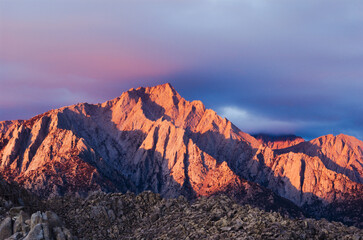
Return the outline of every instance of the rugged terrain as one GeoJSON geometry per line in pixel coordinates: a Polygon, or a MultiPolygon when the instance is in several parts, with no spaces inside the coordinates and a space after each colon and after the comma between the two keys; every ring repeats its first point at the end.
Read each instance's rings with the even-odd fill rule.
{"type": "Polygon", "coordinates": [[[363,230],[355,227],[349,227],[337,222],[330,222],[324,219],[320,220],[305,218],[298,218],[294,219],[276,212],[267,212],[249,205],[240,205],[225,195],[218,195],[210,197],[203,197],[191,202],[182,196],[176,199],[166,199],[157,194],[150,192],[144,192],[137,195],[130,193],[123,194],[119,193],[106,194],[102,192],[93,192],[86,198],[71,196],[57,197],[47,200],[42,203],[47,210],[43,212],[37,211],[32,214],[23,207],[13,206],[7,213],[6,217],[0,224],[0,239],[12,240],[16,239],[33,240],[73,240],[92,239],[96,240],[115,239],[350,239],[359,240],[363,239],[363,230]]]}
{"type": "Polygon", "coordinates": [[[76,198],[66,198],[54,199],[50,202],[50,206],[63,217],[68,225],[80,239],[205,239],[358,239],[363,239],[363,230],[353,227],[348,227],[340,223],[309,219],[292,219],[275,212],[266,212],[248,205],[241,206],[223,194],[212,197],[203,197],[191,203],[183,197],[176,199],[162,199],[160,195],[149,192],[145,192],[138,195],[132,193],[122,194],[114,194],[94,193],[86,199],[76,198]]]}
{"type": "Polygon", "coordinates": [[[91,104],[83,103],[50,111],[26,121],[10,121],[0,123],[0,171],[6,180],[16,182],[40,196],[56,196],[74,192],[85,196],[89,191],[100,190],[111,192],[122,192],[131,191],[137,193],[147,190],[159,193],[164,197],[171,198],[182,195],[191,200],[198,197],[226,193],[240,203],[258,203],[263,210],[278,210],[298,215],[299,207],[322,217],[330,215],[325,209],[337,210],[342,208],[341,214],[347,218],[347,223],[362,225],[356,212],[362,211],[362,157],[363,141],[344,135],[334,136],[330,135],[295,145],[291,141],[286,149],[280,144],[270,146],[241,131],[228,120],[219,116],[212,110],[206,109],[200,101],[189,102],[180,96],[170,84],[166,84],[153,87],[132,89],[124,93],[119,97],[101,104],[91,104]],[[359,208],[354,211],[344,204],[348,202],[354,203],[359,208]],[[342,206],[335,209],[331,206],[342,206]]]}

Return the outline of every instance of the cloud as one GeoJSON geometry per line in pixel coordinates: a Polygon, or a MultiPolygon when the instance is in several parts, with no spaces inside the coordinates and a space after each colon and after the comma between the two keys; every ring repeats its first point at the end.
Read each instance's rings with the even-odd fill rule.
{"type": "Polygon", "coordinates": [[[362,1],[324,0],[289,1],[285,0],[268,1],[242,0],[232,0],[170,1],[166,0],[104,1],[60,0],[48,1],[42,0],[18,1],[0,0],[0,107],[0,120],[16,116],[29,117],[33,115],[31,109],[48,109],[81,101],[100,102],[116,97],[129,88],[171,82],[186,99],[201,99],[209,108],[226,110],[235,120],[237,125],[242,129],[250,122],[260,123],[262,127],[247,125],[252,130],[294,131],[306,137],[313,137],[334,132],[344,132],[362,136],[363,67],[363,29],[362,1]],[[248,112],[244,119],[241,111],[248,112]],[[228,110],[225,106],[234,106],[228,110]]]}
{"type": "Polygon", "coordinates": [[[218,112],[221,116],[225,117],[231,121],[239,127],[243,131],[253,134],[258,133],[281,134],[296,134],[297,130],[303,127],[307,123],[287,121],[276,119],[272,119],[268,117],[264,116],[259,116],[247,111],[247,110],[239,108],[235,106],[226,106],[220,108],[218,112]]]}

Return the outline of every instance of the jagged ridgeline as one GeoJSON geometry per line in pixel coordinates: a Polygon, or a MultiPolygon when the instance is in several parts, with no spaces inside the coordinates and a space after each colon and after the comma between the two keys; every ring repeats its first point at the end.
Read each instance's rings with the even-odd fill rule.
{"type": "Polygon", "coordinates": [[[344,135],[335,136],[329,135],[307,142],[299,138],[284,144],[270,145],[243,132],[228,120],[219,116],[212,110],[208,109],[199,101],[188,101],[181,97],[169,83],[153,87],[131,89],[115,99],[101,104],[91,104],[83,103],[50,111],[26,121],[9,121],[0,123],[0,170],[5,179],[16,182],[42,197],[64,195],[71,192],[86,195],[88,191],[101,190],[108,192],[123,192],[130,191],[136,193],[149,190],[168,198],[182,195],[190,199],[224,193],[241,203],[251,203],[268,210],[277,210],[298,215],[305,209],[317,216],[330,216],[332,211],[339,211],[346,223],[358,225],[362,224],[361,217],[357,214],[362,208],[363,160],[363,143],[356,138],[344,135]],[[345,202],[355,202],[359,210],[353,212],[345,206],[345,202]]]}

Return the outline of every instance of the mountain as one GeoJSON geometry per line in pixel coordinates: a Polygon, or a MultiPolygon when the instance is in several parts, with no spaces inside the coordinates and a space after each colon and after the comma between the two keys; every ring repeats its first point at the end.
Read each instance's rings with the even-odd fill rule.
{"type": "Polygon", "coordinates": [[[272,149],[281,149],[293,146],[305,141],[302,137],[297,136],[293,135],[277,135],[261,134],[257,134],[255,135],[251,135],[254,137],[262,144],[266,145],[272,149]]]}
{"type": "Polygon", "coordinates": [[[212,110],[208,109],[199,101],[190,102],[181,97],[169,83],[153,87],[130,89],[119,97],[101,104],[82,103],[50,111],[25,121],[1,122],[0,161],[0,171],[5,179],[15,181],[36,193],[44,196],[61,195],[72,192],[85,193],[91,190],[119,191],[123,192],[130,191],[138,193],[146,190],[150,190],[168,198],[183,195],[191,199],[195,197],[226,193],[242,203],[247,202],[263,205],[268,209],[295,209],[285,197],[299,206],[311,206],[317,203],[324,205],[343,202],[347,200],[362,201],[362,162],[361,141],[347,136],[334,138],[342,140],[335,140],[325,137],[280,149],[263,144],[253,137],[241,131],[228,120],[219,116],[212,110]]]}
{"type": "Polygon", "coordinates": [[[0,151],[1,171],[5,178],[17,182],[40,195],[61,195],[71,192],[85,193],[91,190],[120,191],[125,192],[129,190],[137,193],[146,190],[151,190],[165,197],[175,197],[182,194],[190,198],[197,196],[210,195],[222,192],[227,192],[238,197],[239,201],[252,201],[256,198],[266,199],[264,206],[271,202],[270,208],[276,208],[275,203],[286,203],[290,208],[292,204],[257,184],[247,181],[239,176],[229,165],[237,168],[240,163],[230,160],[237,159],[242,162],[250,159],[259,143],[251,136],[238,130],[231,122],[218,116],[214,111],[205,108],[200,101],[189,102],[182,98],[169,83],[155,87],[132,89],[126,92],[116,99],[95,105],[84,103],[50,111],[26,121],[9,122],[5,123],[2,137],[3,145],[0,151]]]}

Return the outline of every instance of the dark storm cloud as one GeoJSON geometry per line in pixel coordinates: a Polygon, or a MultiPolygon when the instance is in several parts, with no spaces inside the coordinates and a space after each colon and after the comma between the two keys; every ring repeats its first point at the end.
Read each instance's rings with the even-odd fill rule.
{"type": "Polygon", "coordinates": [[[310,138],[329,133],[347,133],[363,138],[362,118],[363,62],[363,3],[359,1],[342,1],[332,0],[318,1],[256,0],[144,1],[26,1],[16,2],[7,0],[0,2],[0,120],[30,117],[41,109],[51,108],[82,101],[99,102],[118,96],[127,88],[171,82],[181,94],[190,100],[201,99],[209,107],[230,119],[243,130],[250,132],[295,133],[310,138]]]}

